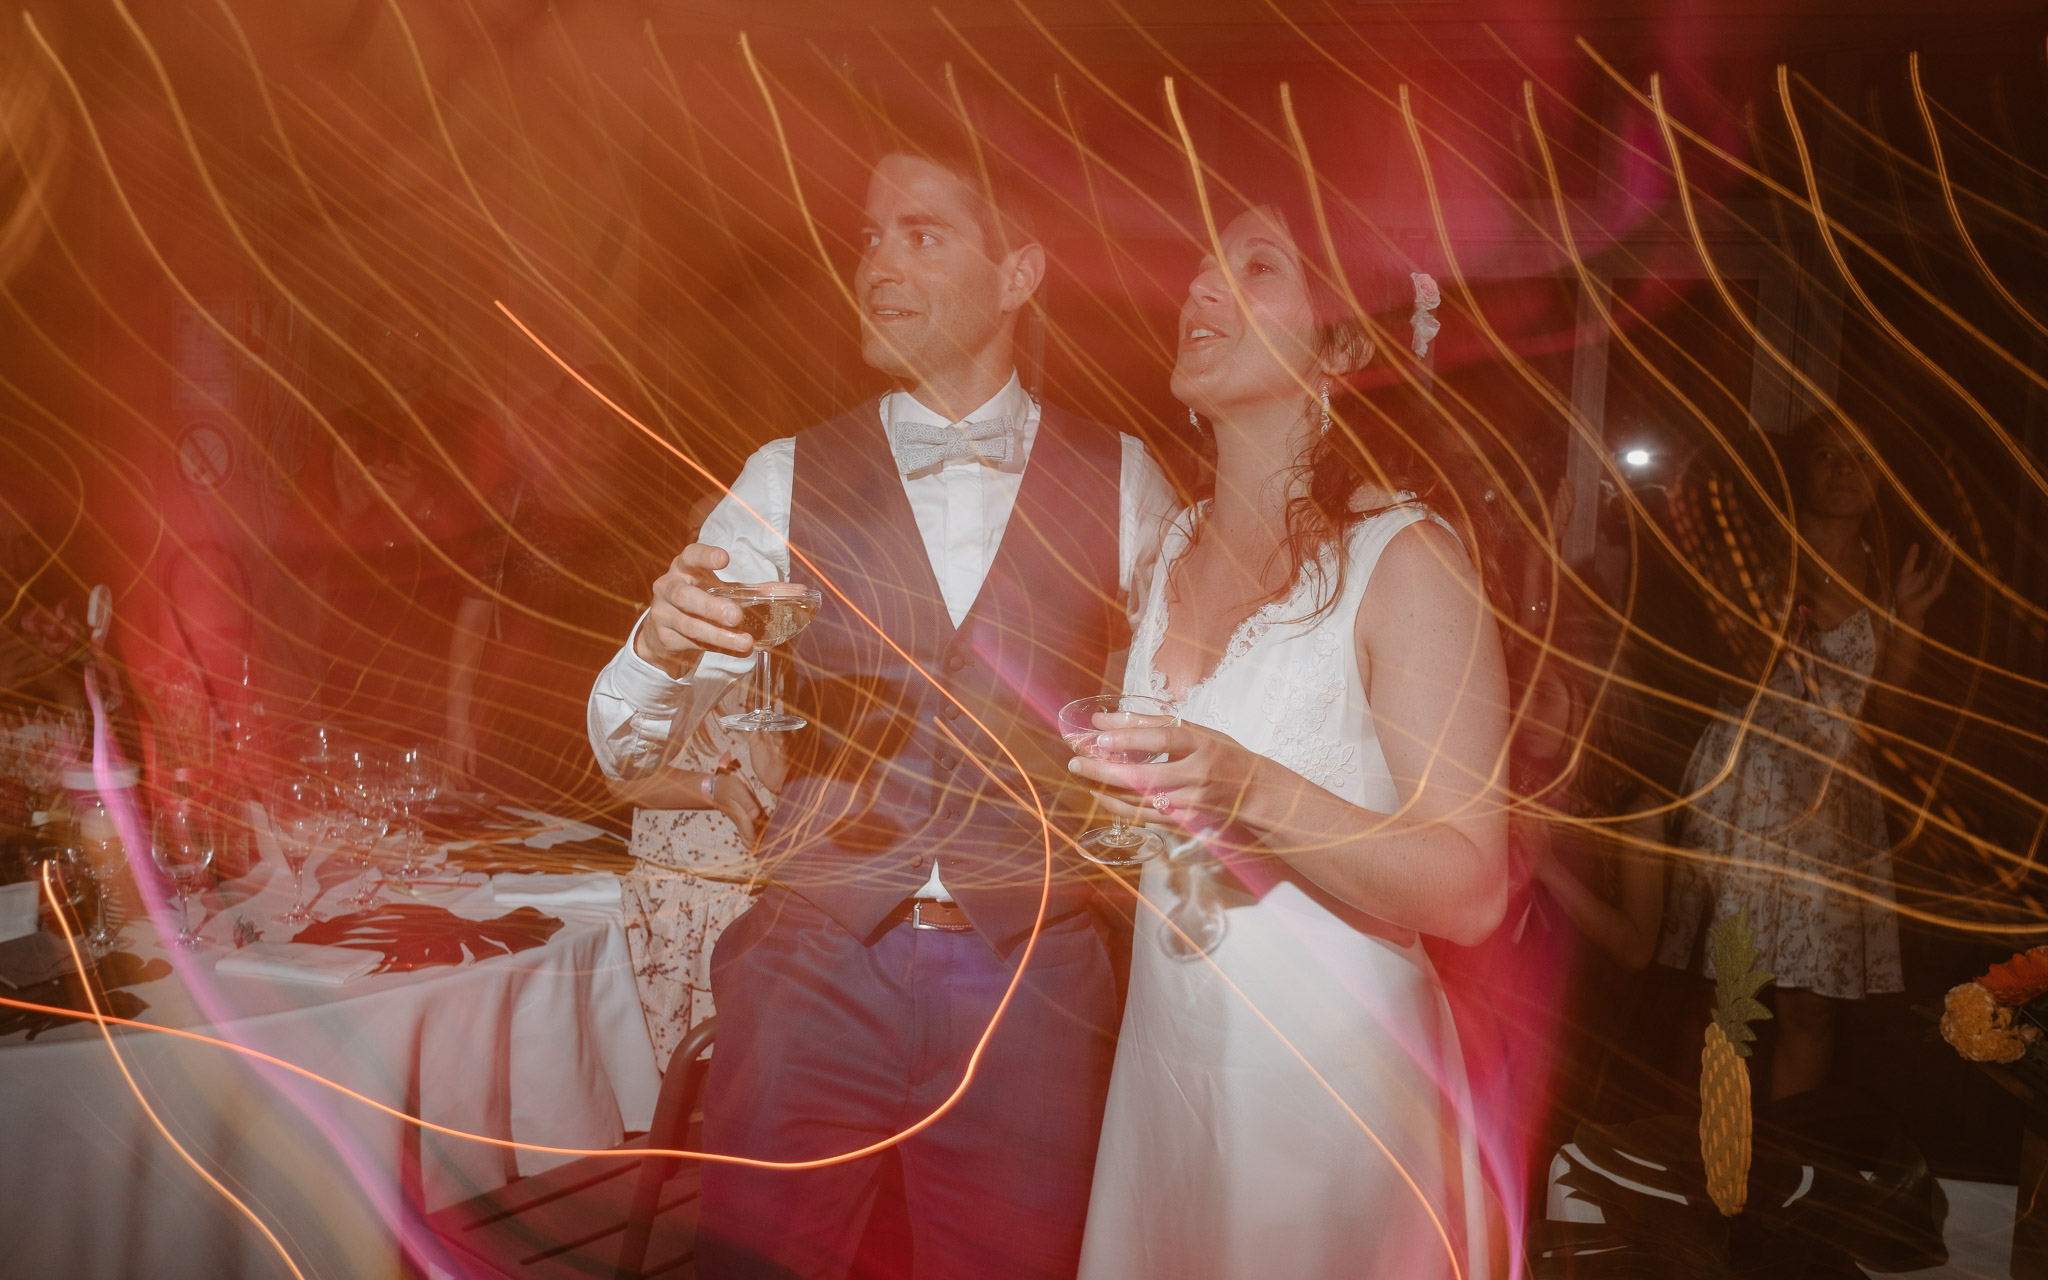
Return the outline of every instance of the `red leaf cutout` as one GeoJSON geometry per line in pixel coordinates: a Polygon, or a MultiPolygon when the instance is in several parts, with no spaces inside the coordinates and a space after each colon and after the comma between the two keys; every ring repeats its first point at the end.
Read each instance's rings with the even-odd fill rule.
{"type": "Polygon", "coordinates": [[[293,937],[296,942],[378,951],[385,957],[374,972],[401,972],[433,966],[458,966],[470,960],[479,961],[544,945],[564,922],[525,905],[502,916],[482,921],[467,920],[437,905],[392,902],[367,913],[354,913],[314,922],[293,937]]]}

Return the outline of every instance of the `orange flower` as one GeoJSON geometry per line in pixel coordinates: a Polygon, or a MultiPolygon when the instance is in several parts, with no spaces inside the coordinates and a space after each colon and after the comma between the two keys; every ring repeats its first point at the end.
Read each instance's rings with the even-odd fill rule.
{"type": "Polygon", "coordinates": [[[1989,969],[1977,982],[1992,993],[1999,1003],[2010,1006],[2026,1005],[2048,991],[2048,946],[2037,946],[1989,969]]]}
{"type": "Polygon", "coordinates": [[[1960,984],[1947,994],[1940,1029],[1944,1038],[1967,1060],[1982,1062],[2010,1063],[2023,1056],[2029,1045],[2039,1038],[2039,1030],[2031,1025],[2014,1027],[2012,1010],[1996,1002],[1989,990],[1976,982],[1960,984]]]}

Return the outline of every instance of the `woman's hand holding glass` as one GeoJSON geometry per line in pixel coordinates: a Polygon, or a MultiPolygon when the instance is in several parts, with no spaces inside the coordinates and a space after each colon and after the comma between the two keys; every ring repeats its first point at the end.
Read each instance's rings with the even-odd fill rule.
{"type": "Polygon", "coordinates": [[[1109,790],[1097,793],[1099,801],[1112,816],[1125,822],[1166,817],[1189,829],[1206,830],[1224,826],[1243,816],[1245,800],[1271,762],[1217,731],[1175,719],[1170,723],[1105,727],[1089,751],[1070,760],[1069,771],[1109,790]]]}
{"type": "MultiPolygon", "coordinates": [[[[1063,707],[1059,716],[1061,734],[1077,756],[1070,769],[1085,761],[1091,764],[1125,766],[1155,762],[1166,758],[1150,749],[1122,741],[1122,733],[1141,727],[1162,731],[1178,724],[1178,717],[1171,706],[1158,699],[1143,696],[1107,694],[1078,699],[1063,707]]],[[[1131,821],[1137,814],[1127,806],[1116,806],[1109,825],[1084,831],[1076,841],[1082,856],[1107,867],[1135,865],[1163,852],[1163,841],[1131,821]]]]}

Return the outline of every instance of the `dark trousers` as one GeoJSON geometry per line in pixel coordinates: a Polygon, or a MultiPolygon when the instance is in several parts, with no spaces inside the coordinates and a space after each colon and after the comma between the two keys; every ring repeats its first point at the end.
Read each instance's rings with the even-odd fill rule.
{"type": "MultiPolygon", "coordinates": [[[[901,1132],[936,1108],[960,1082],[971,1049],[993,1015],[1023,947],[1005,963],[976,935],[894,926],[866,945],[800,896],[773,890],[726,931],[714,950],[712,979],[720,1026],[704,1104],[706,1150],[783,1162],[845,1153],[901,1132]]],[[[898,1147],[916,1280],[1071,1277],[1076,1267],[1119,1016],[1108,950],[1086,912],[1048,926],[964,1096],[942,1118],[898,1147]]],[[[706,1161],[697,1271],[706,1280],[846,1277],[882,1183],[881,1155],[804,1171],[767,1170],[706,1161]]]]}

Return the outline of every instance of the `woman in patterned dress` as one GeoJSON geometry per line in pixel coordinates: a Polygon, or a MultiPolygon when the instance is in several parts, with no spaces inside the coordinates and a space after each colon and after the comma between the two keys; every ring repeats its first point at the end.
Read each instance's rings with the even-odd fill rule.
{"type": "MultiPolygon", "coordinates": [[[[778,780],[775,735],[732,733],[708,715],[671,763],[646,780],[612,784],[617,795],[636,805],[630,847],[637,864],[621,881],[628,945],[657,1063],[663,1067],[690,1028],[713,1014],[709,968],[712,948],[728,924],[746,910],[759,887],[754,842],[775,802],[770,781],[778,780]]],[[[742,680],[721,699],[720,711],[740,711],[746,684],[742,680]]]]}
{"type": "Polygon", "coordinates": [[[1696,747],[1681,791],[1692,803],[1677,815],[1672,846],[1685,851],[1672,878],[1658,960],[1712,978],[1715,970],[1699,941],[1712,921],[1743,911],[1756,935],[1760,967],[1776,975],[1776,1045],[1771,1061],[1771,1097],[1776,1100],[1820,1087],[1827,1080],[1842,1003],[1903,988],[1888,833],[1861,727],[1874,693],[1903,688],[1918,667],[1925,617],[1946,586],[1952,561],[1946,549],[1924,559],[1917,544],[1909,550],[1889,585],[1883,560],[1872,548],[1877,495],[1870,453],[1853,431],[1823,415],[1794,431],[1787,459],[1798,542],[1784,649],[1743,710],[1725,704],[1696,747]]]}

